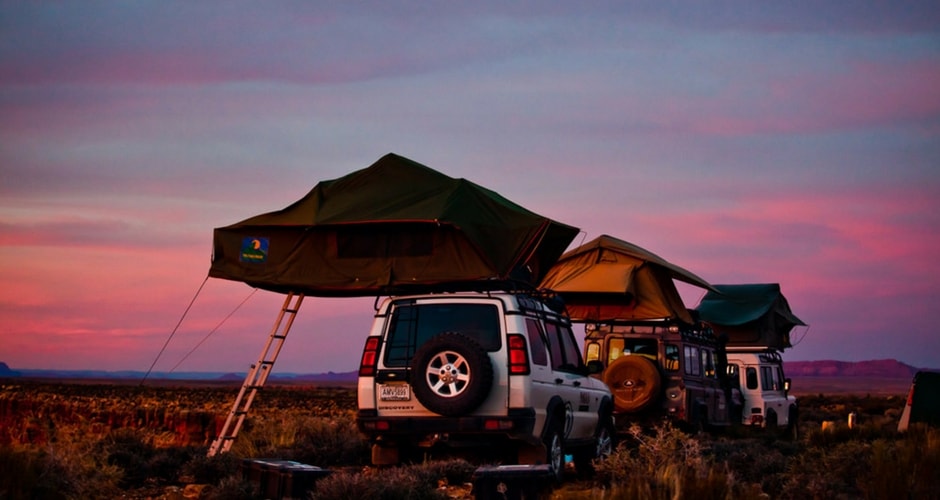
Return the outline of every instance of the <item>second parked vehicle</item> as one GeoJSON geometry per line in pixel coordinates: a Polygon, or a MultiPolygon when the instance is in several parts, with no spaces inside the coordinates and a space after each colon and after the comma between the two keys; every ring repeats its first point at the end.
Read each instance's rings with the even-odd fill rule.
{"type": "Polygon", "coordinates": [[[727,374],[727,362],[722,348],[708,329],[697,329],[667,321],[642,321],[611,324],[586,324],[585,355],[587,363],[600,362],[605,368],[598,376],[610,387],[614,397],[614,413],[618,429],[622,429],[635,422],[651,424],[668,419],[690,428],[701,429],[713,426],[726,426],[739,421],[742,403],[741,393],[727,374]]]}

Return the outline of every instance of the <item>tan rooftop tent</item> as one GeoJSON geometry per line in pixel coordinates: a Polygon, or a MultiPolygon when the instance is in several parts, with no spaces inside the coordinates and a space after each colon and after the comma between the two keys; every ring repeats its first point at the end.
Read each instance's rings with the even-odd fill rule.
{"type": "Polygon", "coordinates": [[[364,296],[465,288],[489,288],[524,285],[533,287],[575,237],[578,230],[529,211],[496,193],[466,180],[452,178],[409,159],[389,153],[370,166],[337,179],[319,182],[306,196],[282,210],[262,214],[214,231],[214,253],[209,273],[211,277],[240,281],[261,289],[312,296],[364,296]]]}
{"type": "Polygon", "coordinates": [[[547,273],[540,286],[554,291],[562,297],[573,321],[582,322],[601,322],[664,319],[674,319],[689,323],[693,321],[676,288],[674,279],[707,289],[712,289],[708,282],[692,273],[638,246],[608,235],[603,235],[593,240],[565,253],[547,273]]]}

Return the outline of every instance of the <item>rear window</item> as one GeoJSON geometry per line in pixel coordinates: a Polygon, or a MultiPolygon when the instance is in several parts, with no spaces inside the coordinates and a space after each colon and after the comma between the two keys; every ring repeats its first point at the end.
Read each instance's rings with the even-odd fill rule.
{"type": "Polygon", "coordinates": [[[445,332],[458,332],[476,340],[486,351],[495,351],[501,349],[498,307],[492,304],[450,303],[443,304],[398,304],[393,311],[386,340],[385,367],[408,367],[417,348],[435,335],[445,332]]]}

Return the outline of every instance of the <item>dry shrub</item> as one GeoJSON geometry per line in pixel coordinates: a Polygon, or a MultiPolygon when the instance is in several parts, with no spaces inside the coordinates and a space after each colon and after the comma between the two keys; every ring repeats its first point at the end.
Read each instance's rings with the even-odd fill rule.
{"type": "Polygon", "coordinates": [[[760,492],[751,485],[737,484],[734,474],[730,473],[725,465],[715,463],[706,453],[699,439],[691,437],[667,423],[652,428],[652,434],[644,433],[643,429],[635,424],[629,430],[630,440],[622,444],[605,460],[595,466],[595,480],[599,485],[593,494],[605,498],[631,498],[650,499],[691,498],[707,499],[748,498],[756,497],[760,492]]]}
{"type": "Polygon", "coordinates": [[[336,472],[318,481],[315,490],[310,494],[313,500],[346,500],[350,498],[366,498],[380,500],[396,500],[400,499],[421,500],[442,500],[450,498],[440,487],[452,478],[456,482],[466,482],[470,480],[474,467],[462,460],[449,461],[370,470],[362,473],[336,472]]]}
{"type": "Polygon", "coordinates": [[[774,497],[782,490],[786,477],[789,460],[801,452],[802,446],[788,441],[771,441],[764,439],[720,439],[711,443],[710,450],[710,456],[718,463],[724,464],[728,470],[732,471],[737,482],[756,486],[762,491],[774,497]]]}
{"type": "Polygon", "coordinates": [[[778,498],[802,499],[807,498],[859,498],[857,479],[868,473],[868,457],[871,444],[853,439],[831,445],[810,447],[789,462],[787,480],[778,498]]]}
{"type": "Polygon", "coordinates": [[[115,498],[120,495],[119,481],[121,477],[121,470],[100,460],[100,456],[95,453],[95,442],[79,440],[67,434],[53,445],[42,447],[19,445],[3,445],[0,451],[0,498],[21,499],[115,498]]]}
{"type": "Polygon", "coordinates": [[[204,453],[197,453],[181,467],[181,476],[188,478],[189,482],[200,484],[217,484],[231,477],[240,477],[242,464],[242,459],[231,453],[225,453],[209,457],[204,453]]]}
{"type": "Polygon", "coordinates": [[[287,415],[276,418],[260,418],[255,420],[250,428],[241,432],[232,449],[236,455],[247,457],[276,457],[324,467],[329,466],[361,465],[369,462],[371,455],[371,449],[368,442],[363,438],[356,427],[354,416],[351,412],[341,418],[331,418],[287,415]]]}
{"type": "Polygon", "coordinates": [[[894,440],[882,439],[875,441],[872,445],[869,474],[862,476],[859,480],[859,488],[865,498],[894,498],[904,496],[911,498],[940,498],[940,430],[920,425],[911,427],[900,439],[894,440]]]}

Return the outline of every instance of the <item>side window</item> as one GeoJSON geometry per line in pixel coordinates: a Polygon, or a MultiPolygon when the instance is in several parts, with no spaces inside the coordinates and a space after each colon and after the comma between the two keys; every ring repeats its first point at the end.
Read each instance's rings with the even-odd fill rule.
{"type": "Polygon", "coordinates": [[[563,354],[562,343],[561,339],[559,338],[557,325],[550,323],[546,323],[546,340],[549,344],[551,368],[558,371],[565,362],[563,354]]]}
{"type": "Polygon", "coordinates": [[[612,337],[608,339],[608,364],[612,363],[622,355],[624,348],[624,339],[617,337],[612,337]]]}
{"type": "Polygon", "coordinates": [[[698,347],[691,346],[685,346],[684,352],[685,364],[685,373],[689,375],[697,376],[701,375],[701,361],[698,347]]]}
{"type": "Polygon", "coordinates": [[[599,360],[600,354],[600,345],[596,342],[591,342],[587,345],[586,354],[586,362],[599,360]]]}
{"type": "Polygon", "coordinates": [[[666,344],[665,347],[665,361],[664,366],[666,370],[673,371],[678,371],[679,367],[679,350],[677,346],[673,344],[666,344]]]}
{"type": "Polygon", "coordinates": [[[569,327],[555,323],[546,322],[547,335],[550,340],[552,359],[552,368],[562,371],[578,371],[583,365],[581,358],[580,352],[575,341],[573,333],[569,327]]]}
{"type": "Polygon", "coordinates": [[[739,372],[739,368],[737,364],[727,364],[727,373],[728,379],[734,387],[740,387],[739,372]]]}
{"type": "Polygon", "coordinates": [[[758,378],[756,368],[752,367],[746,367],[746,385],[747,389],[753,390],[758,388],[758,378]]]}
{"type": "Polygon", "coordinates": [[[761,366],[761,388],[768,391],[775,390],[774,385],[774,375],[772,367],[768,366],[761,366]]]}
{"type": "Polygon", "coordinates": [[[546,346],[541,333],[538,321],[527,317],[526,322],[526,331],[529,343],[531,347],[531,360],[534,365],[548,366],[548,356],[546,350],[546,346]]]}
{"type": "Polygon", "coordinates": [[[707,349],[702,349],[701,351],[702,367],[704,371],[705,376],[711,378],[715,377],[714,355],[712,351],[707,349]]]}

